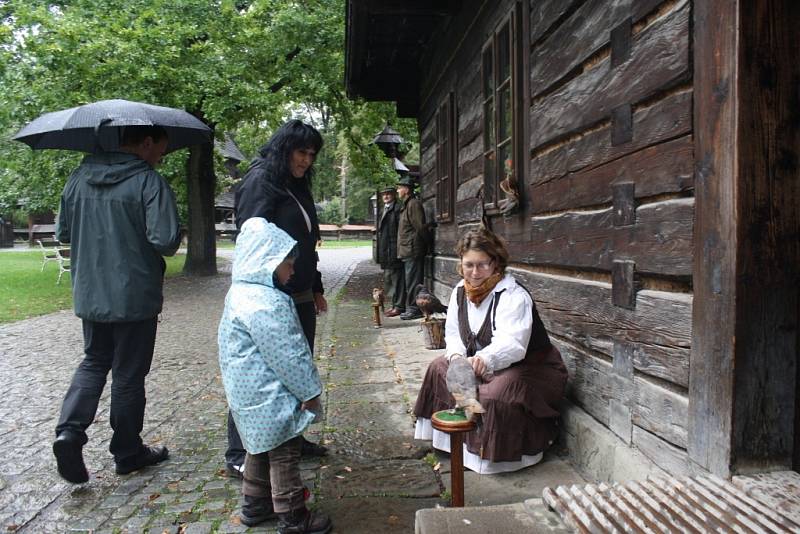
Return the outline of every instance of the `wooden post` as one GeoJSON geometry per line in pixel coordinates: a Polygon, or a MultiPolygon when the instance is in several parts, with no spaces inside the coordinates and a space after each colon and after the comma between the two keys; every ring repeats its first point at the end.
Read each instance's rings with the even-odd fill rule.
{"type": "Polygon", "coordinates": [[[373,322],[375,327],[378,328],[382,326],[381,319],[381,312],[380,314],[381,305],[378,303],[372,303],[373,311],[373,322]]]}
{"type": "Polygon", "coordinates": [[[464,480],[463,457],[463,434],[460,432],[452,432],[450,435],[451,461],[451,503],[452,507],[464,507],[464,480]]]}
{"type": "Polygon", "coordinates": [[[800,68],[796,58],[800,43],[796,28],[800,18],[800,7],[795,0],[756,2],[745,0],[695,0],[694,7],[694,118],[696,207],[694,229],[695,241],[693,279],[694,291],[692,353],[690,358],[688,452],[692,461],[721,476],[753,471],[790,468],[793,449],[798,339],[798,229],[800,218],[800,162],[798,129],[800,68]]]}

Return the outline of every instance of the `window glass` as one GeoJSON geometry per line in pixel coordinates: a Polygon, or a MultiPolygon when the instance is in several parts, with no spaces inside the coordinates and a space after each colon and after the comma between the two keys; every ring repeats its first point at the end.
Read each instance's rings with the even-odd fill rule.
{"type": "Polygon", "coordinates": [[[501,142],[511,137],[513,129],[512,104],[511,99],[511,89],[510,85],[506,85],[498,94],[499,115],[499,119],[497,137],[498,142],[501,142]]]}
{"type": "Polygon", "coordinates": [[[509,23],[506,23],[499,33],[497,38],[498,56],[498,64],[497,68],[498,72],[498,83],[501,83],[505,80],[510,77],[511,73],[510,50],[510,34],[509,23]]]}

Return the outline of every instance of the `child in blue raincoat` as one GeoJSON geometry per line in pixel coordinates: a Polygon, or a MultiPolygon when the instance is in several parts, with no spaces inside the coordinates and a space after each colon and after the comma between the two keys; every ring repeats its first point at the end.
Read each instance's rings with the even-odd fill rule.
{"type": "Polygon", "coordinates": [[[303,485],[300,477],[301,435],[321,410],[319,396],[323,388],[291,297],[281,289],[293,274],[296,241],[278,227],[262,218],[250,218],[242,226],[235,249],[231,285],[218,331],[219,359],[227,400],[247,453],[244,469],[242,523],[251,526],[278,516],[280,533],[327,533],[331,527],[329,517],[311,512],[305,506],[303,485]]]}

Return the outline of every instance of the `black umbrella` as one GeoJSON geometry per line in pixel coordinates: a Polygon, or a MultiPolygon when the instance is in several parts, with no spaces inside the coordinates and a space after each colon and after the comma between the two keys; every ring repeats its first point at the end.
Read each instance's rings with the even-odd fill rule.
{"type": "Polygon", "coordinates": [[[124,128],[128,126],[161,126],[167,131],[169,138],[167,152],[193,145],[211,142],[211,129],[194,116],[183,110],[118,99],[96,102],[64,110],[44,114],[27,125],[16,134],[13,139],[27,144],[34,149],[65,149],[92,153],[102,151],[118,149],[124,128]]]}

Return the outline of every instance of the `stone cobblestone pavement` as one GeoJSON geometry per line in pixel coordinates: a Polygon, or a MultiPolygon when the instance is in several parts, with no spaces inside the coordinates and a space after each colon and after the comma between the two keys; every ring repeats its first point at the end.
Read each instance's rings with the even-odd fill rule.
{"type": "MultiPolygon", "coordinates": [[[[86,484],[75,486],[62,481],[56,473],[51,447],[61,401],[74,369],[82,357],[80,321],[68,310],[0,327],[0,375],[5,386],[0,413],[0,528],[4,532],[187,532],[241,532],[247,530],[236,521],[241,483],[226,476],[223,469],[226,407],[217,364],[216,330],[229,280],[228,274],[205,278],[174,277],[166,282],[165,305],[159,329],[153,366],[147,382],[148,402],[143,436],[146,442],[166,444],[171,451],[168,462],[125,476],[116,476],[108,449],[111,433],[108,423],[108,386],[105,392],[83,453],[92,478],[86,484]]],[[[347,315],[347,298],[333,299],[358,263],[369,256],[369,249],[321,250],[321,268],[331,304],[331,312],[321,317],[318,329],[318,354],[325,353],[320,365],[324,377],[333,371],[330,355],[337,352],[346,335],[330,343],[335,325],[357,326],[347,315]]],[[[318,503],[327,509],[326,500],[341,485],[341,496],[358,498],[364,493],[357,485],[339,484],[341,471],[347,474],[371,470],[370,466],[342,461],[334,439],[334,453],[324,460],[304,462],[304,477],[316,493],[318,503]]],[[[367,477],[379,486],[369,489],[369,495],[391,492],[391,472],[381,477],[367,477]]],[[[345,526],[353,518],[352,511],[339,513],[337,532],[355,532],[345,526]]],[[[326,425],[320,425],[313,431],[325,440],[326,425]]],[[[274,523],[249,532],[271,532],[274,523]]],[[[333,404],[358,403],[352,396],[333,404]]],[[[411,473],[405,466],[400,466],[400,479],[411,473]]],[[[355,329],[372,334],[367,324],[355,329]]]]}

